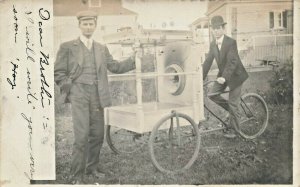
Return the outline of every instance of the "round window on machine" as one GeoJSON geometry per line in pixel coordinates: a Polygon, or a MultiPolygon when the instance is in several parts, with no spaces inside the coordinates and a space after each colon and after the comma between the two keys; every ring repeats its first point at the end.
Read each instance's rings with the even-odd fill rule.
{"type": "Polygon", "coordinates": [[[182,67],[177,64],[172,64],[168,66],[167,66],[165,70],[165,73],[169,73],[172,75],[166,76],[164,78],[164,85],[165,85],[168,92],[173,95],[180,95],[183,91],[185,87],[186,81],[186,77],[181,73],[184,73],[184,71],[182,67]]]}

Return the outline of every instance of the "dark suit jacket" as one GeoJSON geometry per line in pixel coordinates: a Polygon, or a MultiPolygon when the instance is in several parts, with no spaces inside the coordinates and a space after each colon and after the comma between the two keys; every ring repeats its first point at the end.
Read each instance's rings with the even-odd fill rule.
{"type": "Polygon", "coordinates": [[[211,66],[214,59],[216,60],[219,71],[217,77],[221,77],[225,78],[226,82],[225,82],[230,89],[233,89],[239,86],[248,78],[248,74],[245,69],[242,63],[238,54],[238,52],[237,45],[235,40],[225,35],[224,36],[224,37],[220,52],[218,52],[218,47],[215,40],[210,43],[210,47],[208,55],[203,65],[203,78],[205,79],[211,66]]]}
{"type": "MultiPolygon", "coordinates": [[[[130,58],[126,60],[121,62],[115,61],[109,52],[108,48],[100,43],[94,42],[94,49],[95,61],[97,70],[98,88],[98,93],[100,101],[102,107],[106,107],[111,105],[111,101],[110,96],[108,82],[107,69],[114,73],[123,73],[135,69],[135,65],[134,60],[130,58]]],[[[80,42],[81,42],[79,38],[78,39],[61,44],[60,48],[57,54],[54,70],[55,83],[61,87],[65,84],[72,84],[72,81],[78,77],[82,71],[83,53],[80,42]]]]}

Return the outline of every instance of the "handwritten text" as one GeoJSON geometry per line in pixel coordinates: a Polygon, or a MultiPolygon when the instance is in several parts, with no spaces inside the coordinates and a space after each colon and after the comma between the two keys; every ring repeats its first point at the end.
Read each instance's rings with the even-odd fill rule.
{"type": "Polygon", "coordinates": [[[34,50],[30,47],[34,46],[33,42],[32,44],[30,38],[30,33],[28,29],[28,27],[25,28],[26,32],[26,50],[27,60],[29,60],[33,62],[35,62],[34,58],[31,56],[36,54],[35,53],[34,50]]]}
{"type": "MultiPolygon", "coordinates": [[[[40,8],[39,11],[39,15],[42,20],[48,20],[50,19],[50,15],[49,11],[45,10],[42,8],[40,8]]],[[[42,36],[43,30],[42,28],[43,22],[41,21],[38,22],[39,26],[40,42],[40,46],[43,47],[42,38],[43,38],[42,36]]]]}
{"type": "Polygon", "coordinates": [[[28,104],[31,104],[32,103],[32,99],[37,100],[38,100],[34,95],[37,93],[32,94],[31,89],[31,83],[32,85],[30,74],[31,74],[29,70],[28,69],[27,67],[27,98],[28,104]]]}
{"type": "Polygon", "coordinates": [[[21,113],[22,117],[26,120],[27,124],[28,132],[28,136],[29,152],[29,161],[30,171],[29,173],[31,174],[27,174],[25,171],[25,175],[30,179],[33,179],[33,177],[35,170],[35,163],[33,155],[33,151],[32,140],[33,132],[32,121],[31,117],[27,117],[24,113],[21,113]]]}
{"type": "MultiPolygon", "coordinates": [[[[10,80],[10,78],[7,78],[8,83],[11,85],[11,86],[13,90],[16,85],[16,77],[17,73],[16,69],[18,68],[18,65],[12,62],[10,63],[13,65],[12,72],[13,72],[12,75],[13,80],[10,80]]],[[[18,59],[17,59],[18,61],[20,60],[18,59]]]]}
{"type": "Polygon", "coordinates": [[[15,37],[14,35],[15,43],[17,43],[17,39],[18,29],[18,25],[17,20],[18,22],[17,13],[18,13],[15,7],[15,5],[13,5],[14,20],[15,22],[14,23],[15,37]]]}
{"type": "Polygon", "coordinates": [[[42,51],[40,52],[42,56],[40,59],[40,69],[41,85],[42,83],[41,88],[41,93],[40,91],[41,98],[41,102],[43,109],[44,107],[44,95],[45,93],[48,99],[48,105],[50,105],[50,100],[52,97],[52,96],[48,90],[46,89],[50,87],[45,76],[44,72],[45,70],[44,65],[49,65],[48,58],[49,60],[49,55],[45,55],[42,51]]]}

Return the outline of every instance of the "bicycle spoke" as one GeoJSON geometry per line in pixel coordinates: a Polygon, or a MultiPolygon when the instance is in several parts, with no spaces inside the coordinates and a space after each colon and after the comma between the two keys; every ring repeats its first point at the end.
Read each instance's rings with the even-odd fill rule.
{"type": "Polygon", "coordinates": [[[178,139],[177,137],[178,143],[178,145],[181,146],[181,132],[179,120],[178,114],[176,112],[176,120],[178,135],[177,134],[178,139]]]}
{"type": "Polygon", "coordinates": [[[170,154],[170,158],[172,160],[170,160],[172,165],[174,164],[174,160],[173,155],[174,157],[173,152],[173,142],[172,144],[173,138],[173,132],[174,128],[173,124],[174,126],[173,121],[173,116],[170,121],[169,137],[170,154]]]}
{"type": "Polygon", "coordinates": [[[200,145],[200,139],[199,132],[195,130],[197,128],[194,122],[187,120],[191,119],[185,115],[178,113],[178,116],[173,113],[168,116],[160,121],[152,132],[150,138],[149,143],[149,147],[152,161],[158,170],[165,172],[169,172],[171,173],[180,171],[191,166],[191,164],[195,160],[199,150],[198,149],[200,145]],[[155,140],[157,139],[161,140],[158,142],[155,140]],[[195,131],[195,134],[192,132],[195,131]],[[165,125],[168,124],[168,126],[165,125]]]}

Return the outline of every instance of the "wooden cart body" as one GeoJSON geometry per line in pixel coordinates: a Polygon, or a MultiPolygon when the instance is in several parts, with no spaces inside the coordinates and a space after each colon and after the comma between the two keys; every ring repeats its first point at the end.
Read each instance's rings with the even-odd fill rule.
{"type": "MultiPolygon", "coordinates": [[[[203,97],[203,86],[202,75],[201,58],[203,55],[201,48],[197,45],[193,45],[192,41],[181,41],[155,47],[156,72],[148,73],[141,73],[141,59],[136,57],[136,69],[135,73],[128,74],[114,75],[109,76],[111,81],[118,80],[136,80],[136,89],[137,103],[128,105],[114,106],[107,108],[106,113],[106,124],[139,133],[151,132],[156,122],[174,110],[181,113],[186,114],[192,118],[197,123],[200,121],[204,120],[203,97]],[[150,78],[155,79],[157,90],[157,100],[154,102],[142,103],[142,80],[150,78]],[[180,83],[181,89],[180,93],[171,93],[169,88],[173,81],[167,81],[173,78],[176,77],[180,83]],[[184,56],[183,60],[175,56],[173,60],[172,58],[174,51],[180,53],[185,49],[189,49],[184,56]],[[181,71],[177,70],[178,66],[181,67],[181,71]],[[183,83],[179,81],[185,81],[183,83]],[[171,64],[176,64],[175,66],[171,64]]],[[[185,125],[183,122],[181,125],[185,125]]]]}

